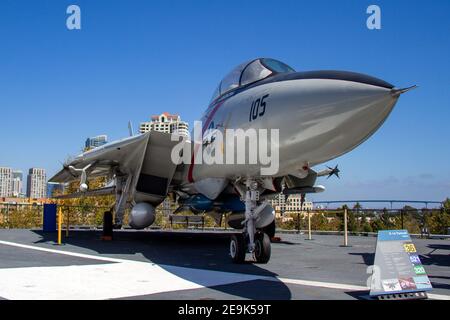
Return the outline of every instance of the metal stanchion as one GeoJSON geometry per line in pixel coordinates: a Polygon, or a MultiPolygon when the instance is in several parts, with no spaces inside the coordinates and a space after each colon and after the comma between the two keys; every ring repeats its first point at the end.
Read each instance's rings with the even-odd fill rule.
{"type": "Polygon", "coordinates": [[[69,219],[70,215],[70,211],[67,212],[66,221],[66,237],[70,236],[69,235],[69,223],[70,225],[69,219]]]}
{"type": "MultiPolygon", "coordinates": [[[[8,228],[9,228],[9,220],[10,222],[9,215],[9,204],[6,204],[6,220],[8,228]]],[[[17,207],[16,210],[17,212],[17,207]]]]}
{"type": "Polygon", "coordinates": [[[345,208],[344,211],[344,246],[348,246],[348,234],[347,217],[347,208],[345,208]]]}
{"type": "Polygon", "coordinates": [[[307,210],[308,218],[308,240],[312,240],[311,224],[311,217],[309,209],[307,210]]]}
{"type": "Polygon", "coordinates": [[[59,208],[58,213],[58,236],[57,241],[58,245],[61,245],[62,243],[61,231],[62,227],[62,210],[63,209],[59,208]]]}
{"type": "Polygon", "coordinates": [[[404,211],[402,210],[400,210],[401,218],[401,229],[404,229],[404,211]]]}

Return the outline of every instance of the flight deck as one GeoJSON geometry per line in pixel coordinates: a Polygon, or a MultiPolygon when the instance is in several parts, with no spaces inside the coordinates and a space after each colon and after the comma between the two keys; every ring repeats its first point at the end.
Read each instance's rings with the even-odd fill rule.
{"type": "MultiPolygon", "coordinates": [[[[230,232],[187,231],[141,231],[127,230],[115,231],[113,241],[101,241],[101,231],[83,230],[71,230],[68,237],[63,237],[63,245],[56,245],[57,233],[44,233],[39,230],[0,229],[0,299],[190,299],[199,300],[222,299],[253,299],[310,300],[333,299],[345,300],[352,299],[369,299],[367,267],[373,264],[377,237],[349,236],[349,246],[342,246],[342,236],[332,235],[314,235],[311,241],[303,234],[278,234],[280,241],[272,243],[272,259],[266,264],[250,263],[251,256],[247,253],[247,264],[234,264],[228,256],[230,232]]],[[[450,300],[450,240],[414,238],[414,243],[434,288],[429,294],[429,299],[450,300]]]]}

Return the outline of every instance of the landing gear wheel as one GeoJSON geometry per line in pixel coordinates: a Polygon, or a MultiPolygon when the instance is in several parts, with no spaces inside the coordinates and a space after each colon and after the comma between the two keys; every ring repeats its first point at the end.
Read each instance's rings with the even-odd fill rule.
{"type": "Polygon", "coordinates": [[[243,263],[245,260],[246,249],[246,245],[245,238],[243,234],[239,234],[237,235],[233,235],[230,242],[230,255],[234,263],[243,263]]]}
{"type": "Polygon", "coordinates": [[[275,220],[274,221],[262,229],[269,237],[270,239],[274,237],[276,229],[275,220]]]}
{"type": "Polygon", "coordinates": [[[261,232],[258,232],[255,236],[255,249],[253,253],[255,260],[259,263],[266,263],[270,260],[271,252],[271,245],[269,236],[265,233],[261,232]]]}

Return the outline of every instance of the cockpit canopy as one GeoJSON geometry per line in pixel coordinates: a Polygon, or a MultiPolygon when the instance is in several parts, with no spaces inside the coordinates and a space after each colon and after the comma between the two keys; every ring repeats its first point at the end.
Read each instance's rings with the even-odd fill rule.
{"type": "Polygon", "coordinates": [[[295,70],[282,62],[268,58],[260,58],[254,60],[248,61],[237,66],[226,76],[223,79],[219,84],[212,97],[212,101],[224,94],[236,88],[244,86],[266,78],[273,75],[281,73],[288,73],[295,72],[295,70]]]}

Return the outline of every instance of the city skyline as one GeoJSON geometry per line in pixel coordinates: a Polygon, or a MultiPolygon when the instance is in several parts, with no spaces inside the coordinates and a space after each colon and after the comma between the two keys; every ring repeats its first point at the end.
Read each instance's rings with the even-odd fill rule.
{"type": "Polygon", "coordinates": [[[25,198],[23,197],[38,199],[47,198],[47,189],[48,183],[45,169],[41,168],[32,167],[28,169],[27,179],[23,180],[23,171],[12,167],[4,166],[0,166],[0,197],[7,198],[25,198]]]}
{"type": "Polygon", "coordinates": [[[449,132],[446,128],[449,111],[450,92],[445,88],[450,81],[450,46],[447,40],[450,27],[446,14],[450,8],[448,1],[436,1],[426,5],[418,1],[376,1],[382,11],[382,30],[370,31],[365,26],[367,2],[356,4],[320,1],[310,4],[289,1],[277,6],[257,2],[239,3],[240,11],[232,10],[237,4],[206,3],[194,9],[182,2],[175,5],[137,1],[133,7],[120,0],[107,6],[87,1],[76,1],[83,13],[83,28],[77,31],[68,31],[65,27],[65,12],[68,2],[55,5],[17,1],[0,4],[1,34],[5,49],[0,53],[4,66],[0,81],[1,86],[8,89],[0,96],[5,118],[21,118],[23,127],[37,127],[31,136],[27,130],[19,131],[15,122],[7,123],[0,129],[0,137],[12,137],[0,143],[3,152],[0,158],[0,165],[23,169],[35,166],[45,168],[49,177],[59,170],[66,156],[80,154],[83,138],[105,132],[111,141],[128,136],[127,122],[139,123],[152,114],[159,114],[165,111],[179,115],[192,126],[193,121],[199,119],[220,79],[230,70],[243,61],[260,56],[276,57],[300,71],[319,69],[342,69],[372,74],[402,87],[417,84],[420,88],[405,95],[381,130],[353,152],[332,161],[329,165],[339,164],[341,179],[319,180],[327,189],[324,194],[310,196],[310,200],[369,199],[387,198],[443,200],[450,195],[450,170],[447,165],[449,132]],[[273,16],[270,23],[241,25],[232,24],[215,14],[232,15],[239,21],[249,21],[248,17],[264,17],[269,10],[273,16]],[[38,59],[33,59],[28,52],[33,52],[38,59]]]}

